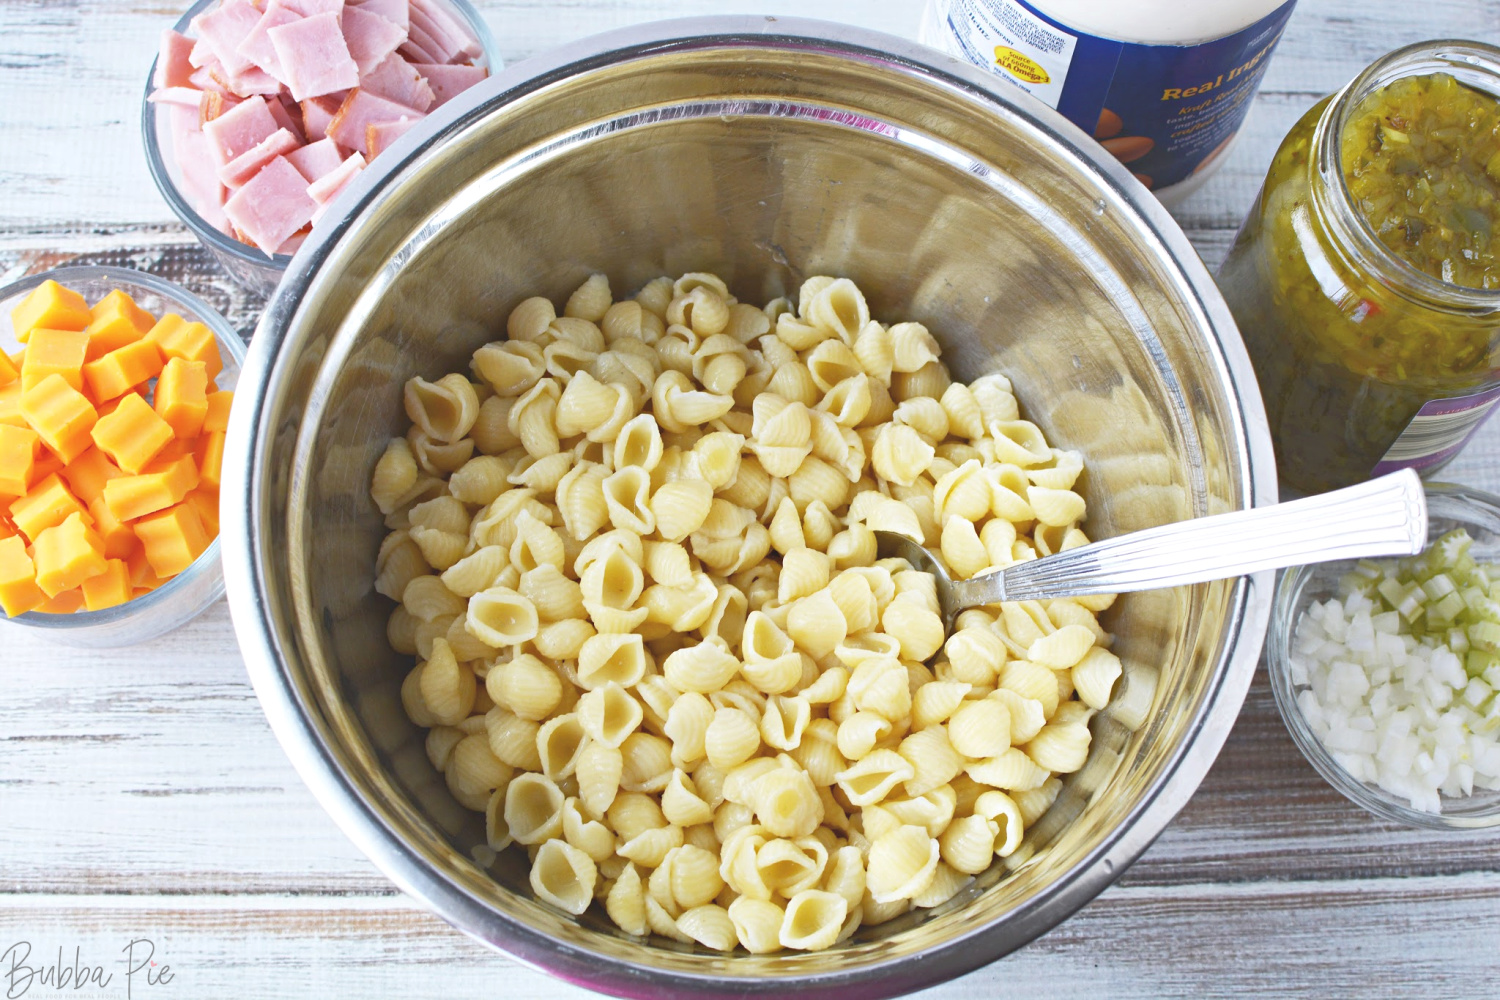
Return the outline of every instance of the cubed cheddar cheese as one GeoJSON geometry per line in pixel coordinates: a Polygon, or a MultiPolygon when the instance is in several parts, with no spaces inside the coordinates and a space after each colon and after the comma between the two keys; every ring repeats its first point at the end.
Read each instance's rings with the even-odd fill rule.
{"type": "Polygon", "coordinates": [[[225,440],[225,434],[221,432],[206,433],[199,437],[195,449],[195,454],[198,464],[200,483],[216,490],[220,487],[225,440]]]}
{"type": "Polygon", "coordinates": [[[200,435],[207,413],[207,367],[203,362],[189,361],[173,356],[164,366],[156,383],[153,407],[158,415],[170,425],[177,438],[184,440],[200,435]]]}
{"type": "Polygon", "coordinates": [[[0,497],[19,497],[27,494],[32,482],[32,475],[40,445],[40,438],[33,430],[0,423],[0,497]]]}
{"type": "Polygon", "coordinates": [[[19,378],[0,386],[0,424],[4,424],[30,428],[21,412],[21,384],[19,378]]]}
{"type": "Polygon", "coordinates": [[[19,378],[19,366],[14,363],[9,356],[0,351],[0,386],[5,385],[19,378]]]}
{"type": "Polygon", "coordinates": [[[156,575],[148,559],[144,546],[138,543],[126,560],[132,589],[135,596],[155,590],[167,581],[156,575]]]}
{"type": "Polygon", "coordinates": [[[84,379],[96,402],[101,403],[118,397],[135,388],[142,386],[160,373],[163,363],[159,348],[151,341],[139,340],[119,348],[85,364],[83,368],[84,379]]]}
{"type": "Polygon", "coordinates": [[[40,606],[36,609],[38,613],[63,615],[76,613],[84,607],[84,599],[81,587],[63,591],[40,606]]]}
{"type": "Polygon", "coordinates": [[[207,410],[203,427],[204,433],[227,432],[229,414],[234,394],[232,390],[215,391],[207,394],[207,410]]]}
{"type": "Polygon", "coordinates": [[[97,419],[97,411],[85,396],[66,382],[62,375],[52,374],[22,393],[20,410],[26,421],[41,437],[44,443],[66,461],[70,461],[86,450],[91,441],[90,433],[97,419]]]}
{"type": "Polygon", "coordinates": [[[211,539],[197,512],[191,504],[181,503],[162,511],[142,518],[135,524],[134,529],[143,546],[152,569],[158,577],[172,577],[187,569],[210,545],[211,539]]]}
{"type": "Polygon", "coordinates": [[[75,390],[82,392],[84,387],[82,370],[88,341],[85,333],[74,331],[39,328],[32,331],[21,370],[22,393],[27,392],[50,374],[59,374],[75,390]]]}
{"type": "Polygon", "coordinates": [[[172,429],[139,394],[126,394],[112,410],[98,420],[92,431],[92,441],[125,472],[139,474],[151,462],[174,437],[172,429]]]}
{"type": "Polygon", "coordinates": [[[38,454],[32,470],[28,487],[33,487],[47,477],[60,472],[66,465],[58,455],[45,445],[41,445],[38,450],[38,454]]]}
{"type": "Polygon", "coordinates": [[[89,502],[88,511],[94,522],[94,527],[103,542],[106,558],[125,558],[137,547],[137,539],[130,525],[122,522],[113,515],[102,495],[89,502]]]}
{"type": "Polygon", "coordinates": [[[0,537],[0,608],[11,618],[36,609],[48,599],[35,581],[35,569],[33,561],[27,552],[25,542],[18,536],[0,537]]]}
{"type": "Polygon", "coordinates": [[[128,567],[122,559],[106,559],[105,570],[101,573],[84,581],[82,587],[84,606],[88,611],[96,611],[126,603],[133,596],[128,567]]]}
{"type": "Polygon", "coordinates": [[[187,321],[175,314],[167,314],[146,334],[147,338],[155,343],[166,359],[179,358],[185,361],[199,361],[205,363],[208,380],[216,379],[222,368],[222,362],[217,343],[211,330],[203,323],[187,321]]]}
{"type": "Polygon", "coordinates": [[[53,474],[41,481],[24,496],[11,503],[9,510],[11,519],[21,533],[33,543],[43,531],[60,524],[71,515],[84,513],[85,508],[69,490],[57,474],[53,474]]]}
{"type": "Polygon", "coordinates": [[[87,355],[89,360],[94,360],[142,339],[153,326],[155,321],[149,313],[137,306],[131,297],[120,289],[112,291],[91,308],[91,320],[86,330],[88,337],[87,355]]]}
{"type": "Polygon", "coordinates": [[[32,329],[41,328],[84,331],[92,321],[92,314],[82,295],[49,279],[32,291],[11,313],[11,321],[17,341],[23,344],[28,342],[32,329]]]}
{"type": "Polygon", "coordinates": [[[34,540],[33,551],[37,584],[49,598],[54,598],[63,592],[80,586],[87,580],[105,570],[105,561],[102,540],[83,519],[84,515],[74,512],[60,524],[45,530],[34,540]]]}
{"type": "Polygon", "coordinates": [[[102,495],[105,482],[126,474],[98,448],[91,448],[60,469],[60,474],[75,497],[85,503],[91,503],[102,495]]]}
{"type": "Polygon", "coordinates": [[[219,495],[216,488],[200,485],[185,497],[184,502],[192,505],[199,515],[202,522],[212,537],[217,537],[219,530],[219,495]]]}
{"type": "Polygon", "coordinates": [[[118,521],[130,521],[164,509],[180,502],[187,493],[197,485],[198,477],[196,464],[191,454],[170,461],[153,463],[139,475],[125,476],[106,482],[104,489],[105,503],[118,521]]]}

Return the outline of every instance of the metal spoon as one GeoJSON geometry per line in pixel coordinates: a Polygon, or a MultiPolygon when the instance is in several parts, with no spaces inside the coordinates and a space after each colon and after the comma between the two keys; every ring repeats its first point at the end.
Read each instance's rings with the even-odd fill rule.
{"type": "Polygon", "coordinates": [[[1418,554],[1426,545],[1428,525],[1424,490],[1416,473],[1408,468],[1352,487],[1281,504],[1194,519],[1127,534],[1014,565],[967,580],[954,581],[931,552],[902,534],[876,530],[879,556],[904,558],[917,570],[934,574],[945,623],[950,626],[960,610],[1003,602],[1139,591],[1224,579],[1269,569],[1361,557],[1418,554]]]}

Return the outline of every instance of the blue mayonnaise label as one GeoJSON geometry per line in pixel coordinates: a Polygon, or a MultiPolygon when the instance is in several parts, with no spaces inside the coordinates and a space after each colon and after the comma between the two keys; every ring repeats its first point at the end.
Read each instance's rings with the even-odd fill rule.
{"type": "Polygon", "coordinates": [[[1184,45],[1158,45],[1124,42],[1079,32],[1044,15],[1023,0],[943,0],[936,5],[951,42],[968,62],[988,67],[1036,96],[1096,138],[1149,187],[1157,190],[1187,180],[1224,150],[1240,127],[1266,67],[1296,2],[1292,0],[1240,31],[1208,41],[1184,45]]]}

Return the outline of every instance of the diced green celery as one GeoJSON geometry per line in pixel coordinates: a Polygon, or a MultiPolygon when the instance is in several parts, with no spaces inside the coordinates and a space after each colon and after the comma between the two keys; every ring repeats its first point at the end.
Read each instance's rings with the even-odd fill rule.
{"type": "Polygon", "coordinates": [[[1352,573],[1371,580],[1380,580],[1384,575],[1384,571],[1379,564],[1367,559],[1357,561],[1352,573]]]}
{"type": "Polygon", "coordinates": [[[1465,654],[1464,659],[1466,673],[1471,677],[1482,677],[1488,672],[1500,680],[1500,653],[1472,649],[1465,654]]]}
{"type": "Polygon", "coordinates": [[[1453,621],[1464,608],[1463,600],[1456,591],[1451,591],[1439,599],[1428,605],[1427,610],[1428,621],[1435,624],[1439,622],[1445,623],[1453,621]]]}
{"type": "Polygon", "coordinates": [[[1466,529],[1458,528],[1445,533],[1430,546],[1428,555],[1435,565],[1450,566],[1469,550],[1472,540],[1466,529]]]}
{"type": "Polygon", "coordinates": [[[1356,573],[1349,573],[1342,577],[1339,584],[1339,593],[1346,598],[1357,593],[1373,599],[1373,593],[1376,581],[1356,573]]]}
{"type": "Polygon", "coordinates": [[[1477,620],[1500,622],[1500,601],[1487,597],[1470,606],[1470,610],[1477,620]]]}
{"type": "Polygon", "coordinates": [[[1493,693],[1493,689],[1481,679],[1472,678],[1462,693],[1462,700],[1473,708],[1480,708],[1493,693]]]}
{"type": "Polygon", "coordinates": [[[1450,572],[1455,578],[1467,584],[1471,583],[1478,564],[1469,553],[1465,552],[1455,563],[1450,572]]]}
{"type": "Polygon", "coordinates": [[[1422,602],[1423,594],[1420,584],[1412,583],[1404,591],[1400,601],[1395,605],[1395,609],[1406,621],[1414,621],[1423,614],[1424,607],[1422,602]]]}
{"type": "Polygon", "coordinates": [[[1472,648],[1490,652],[1500,651],[1500,624],[1488,621],[1481,621],[1468,626],[1467,633],[1472,648]]]}
{"type": "Polygon", "coordinates": [[[1455,593],[1457,589],[1451,577],[1446,573],[1438,573],[1428,579],[1421,587],[1429,600],[1437,601],[1455,593]]]}
{"type": "Polygon", "coordinates": [[[1473,727],[1475,732],[1486,735],[1500,730],[1500,697],[1492,697],[1479,722],[1473,727]]]}
{"type": "Polygon", "coordinates": [[[1385,577],[1376,588],[1390,609],[1395,610],[1401,605],[1405,595],[1405,589],[1398,581],[1391,577],[1385,577]]]}
{"type": "Polygon", "coordinates": [[[1493,688],[1500,690],[1500,656],[1496,656],[1494,660],[1483,666],[1480,671],[1482,678],[1493,688]]]}
{"type": "Polygon", "coordinates": [[[1460,593],[1464,600],[1466,607],[1470,609],[1474,608],[1477,602],[1489,599],[1487,591],[1477,586],[1471,585],[1461,588],[1460,593]]]}
{"type": "Polygon", "coordinates": [[[1458,655],[1462,656],[1470,650],[1470,644],[1464,629],[1456,627],[1448,629],[1446,643],[1451,651],[1458,655]]]}

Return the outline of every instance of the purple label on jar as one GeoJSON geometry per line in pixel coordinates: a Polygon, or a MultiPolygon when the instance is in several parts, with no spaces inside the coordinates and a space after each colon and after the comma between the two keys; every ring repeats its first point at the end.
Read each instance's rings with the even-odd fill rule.
{"type": "Polygon", "coordinates": [[[1174,45],[1128,43],[1079,32],[1041,13],[1024,0],[949,0],[941,6],[952,38],[967,61],[988,68],[1043,100],[1100,142],[1150,188],[1159,189],[1186,180],[1224,151],[1244,120],[1265,69],[1296,3],[1292,0],[1240,31],[1196,44],[1174,45]]]}
{"type": "Polygon", "coordinates": [[[1373,470],[1373,475],[1380,475],[1403,468],[1412,468],[1420,472],[1439,466],[1453,457],[1464,447],[1492,413],[1500,399],[1500,386],[1479,393],[1430,401],[1420,409],[1373,470]]]}

